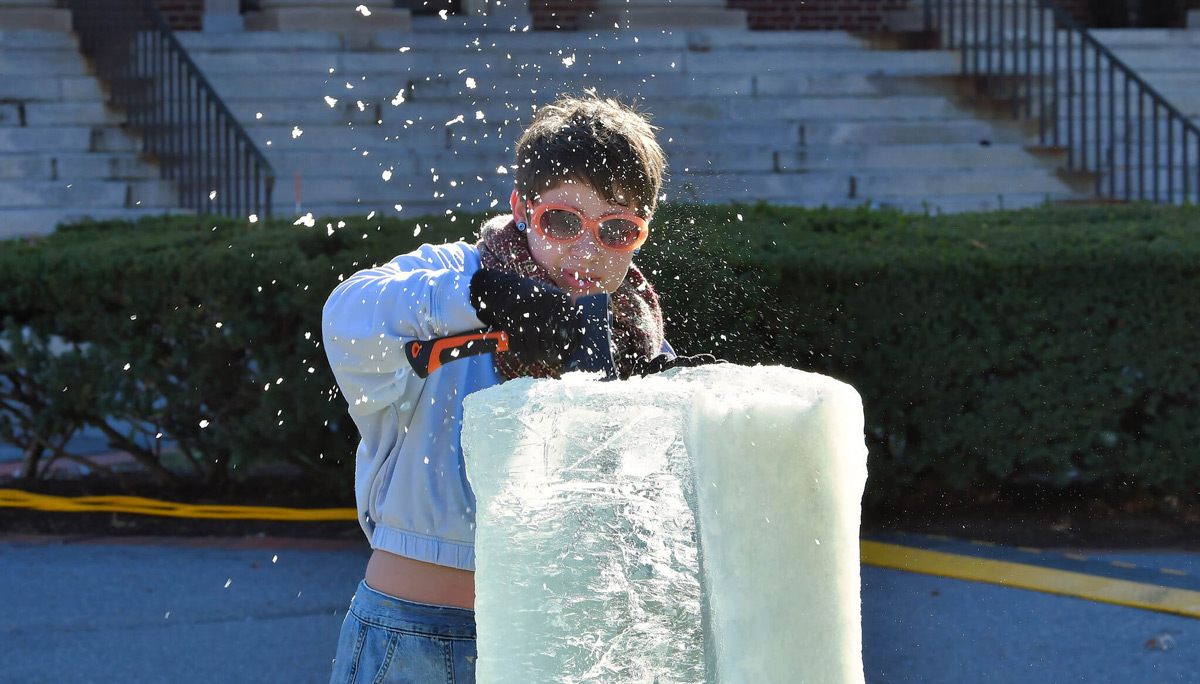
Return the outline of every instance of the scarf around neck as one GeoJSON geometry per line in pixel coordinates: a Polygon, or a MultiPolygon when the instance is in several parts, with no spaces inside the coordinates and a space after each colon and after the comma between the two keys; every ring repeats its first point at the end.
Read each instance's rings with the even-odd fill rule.
{"type": "MultiPolygon", "coordinates": [[[[610,294],[613,312],[612,337],[613,356],[620,376],[626,379],[632,374],[635,360],[649,359],[659,354],[664,341],[664,327],[658,294],[636,266],[631,264],[616,292],[610,294]]],[[[511,215],[500,215],[486,222],[481,230],[481,238],[477,244],[484,268],[502,269],[553,286],[554,282],[548,271],[534,261],[525,234],[518,230],[511,215]]],[[[537,363],[522,363],[512,352],[494,353],[496,371],[505,381],[518,377],[559,378],[563,370],[562,364],[537,363]]]]}

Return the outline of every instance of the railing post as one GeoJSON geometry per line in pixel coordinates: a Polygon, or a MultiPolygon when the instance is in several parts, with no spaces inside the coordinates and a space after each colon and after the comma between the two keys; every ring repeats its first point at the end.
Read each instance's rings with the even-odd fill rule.
{"type": "Polygon", "coordinates": [[[1098,45],[1093,45],[1095,57],[1094,64],[1094,121],[1095,135],[1094,156],[1096,169],[1096,187],[1095,194],[1098,196],[1102,195],[1102,176],[1101,171],[1103,163],[1102,158],[1102,105],[1101,88],[1102,84],[1101,77],[1101,53],[1098,45]]]}
{"type": "Polygon", "coordinates": [[[1116,198],[1116,174],[1117,170],[1116,163],[1116,97],[1114,73],[1115,68],[1114,63],[1110,60],[1108,74],[1109,98],[1109,183],[1109,196],[1116,198]]]}
{"type": "Polygon", "coordinates": [[[1174,124],[1175,118],[1173,113],[1169,113],[1167,121],[1167,202],[1172,204],[1174,203],[1173,190],[1173,183],[1174,169],[1173,158],[1174,124]]]}
{"type": "Polygon", "coordinates": [[[1053,135],[1054,145],[1056,148],[1060,147],[1059,96],[1059,81],[1060,81],[1058,52],[1059,52],[1059,43],[1057,27],[1057,22],[1052,22],[1052,34],[1053,38],[1052,59],[1052,97],[1051,99],[1053,111],[1053,135]]]}
{"type": "Polygon", "coordinates": [[[1188,203],[1190,194],[1190,186],[1189,181],[1190,167],[1188,151],[1188,129],[1185,121],[1181,133],[1182,141],[1182,203],[1188,203]]]}
{"type": "Polygon", "coordinates": [[[1080,41],[1080,69],[1079,82],[1080,86],[1079,95],[1079,108],[1081,117],[1080,128],[1080,169],[1086,171],[1088,168],[1088,145],[1087,134],[1088,130],[1087,101],[1087,93],[1088,85],[1086,72],[1087,68],[1087,41],[1081,36],[1080,41]]]}
{"type": "Polygon", "coordinates": [[[1145,178],[1144,119],[1144,94],[1139,87],[1138,94],[1138,162],[1139,172],[1138,176],[1139,184],[1139,200],[1145,200],[1145,178]]]}
{"type": "Polygon", "coordinates": [[[1067,131],[1068,165],[1071,169],[1075,169],[1074,118],[1074,106],[1075,90],[1073,64],[1073,33],[1068,31],[1066,52],[1067,62],[1067,131]]]}
{"type": "Polygon", "coordinates": [[[1159,105],[1157,99],[1152,99],[1151,117],[1153,142],[1152,157],[1153,168],[1152,173],[1154,200],[1155,202],[1159,202],[1159,190],[1160,186],[1159,177],[1159,144],[1160,140],[1158,114],[1159,105]]]}

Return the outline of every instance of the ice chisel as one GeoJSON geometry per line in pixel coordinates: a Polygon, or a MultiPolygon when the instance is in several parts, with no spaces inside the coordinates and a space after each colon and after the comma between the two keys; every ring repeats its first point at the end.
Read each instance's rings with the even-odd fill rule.
{"type": "MultiPolygon", "coordinates": [[[[606,292],[580,297],[576,302],[577,311],[583,323],[584,333],[576,349],[565,366],[568,371],[604,372],[606,380],[616,378],[617,374],[611,351],[610,299],[606,292]]],[[[406,357],[417,376],[423,378],[447,363],[458,359],[481,354],[508,351],[508,335],[502,331],[477,330],[472,332],[424,341],[411,341],[405,344],[406,357]]]]}

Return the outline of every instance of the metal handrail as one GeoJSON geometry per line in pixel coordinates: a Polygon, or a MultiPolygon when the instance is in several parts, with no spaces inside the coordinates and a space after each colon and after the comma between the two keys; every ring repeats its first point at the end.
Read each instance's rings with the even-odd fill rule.
{"type": "Polygon", "coordinates": [[[152,0],[68,0],[74,29],[80,39],[82,51],[92,59],[97,74],[108,86],[110,104],[124,109],[128,125],[141,133],[146,152],[157,157],[162,178],[176,182],[182,207],[202,213],[270,218],[275,174],[272,167],[171,31],[152,0]]]}
{"type": "Polygon", "coordinates": [[[1122,200],[1184,201],[1200,200],[1200,128],[1075,20],[1049,0],[924,0],[925,30],[935,33],[940,47],[961,49],[962,74],[977,78],[988,96],[1011,102],[1014,120],[1037,121],[1041,145],[1066,148],[1069,170],[1095,173],[1095,195],[1122,200]],[[1153,147],[1149,167],[1146,152],[1147,142],[1153,147]]]}

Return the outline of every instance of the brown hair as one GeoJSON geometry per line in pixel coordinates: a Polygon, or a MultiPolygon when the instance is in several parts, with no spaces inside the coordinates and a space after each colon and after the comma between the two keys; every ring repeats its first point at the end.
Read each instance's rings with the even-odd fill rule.
{"type": "Polygon", "coordinates": [[[655,209],[666,167],[665,156],[655,137],[656,127],[649,123],[648,116],[617,100],[590,95],[583,97],[562,97],[553,103],[540,108],[516,145],[516,187],[522,198],[531,199],[569,179],[588,184],[607,201],[618,201],[618,191],[626,195],[621,203],[648,217],[655,209]]]}

